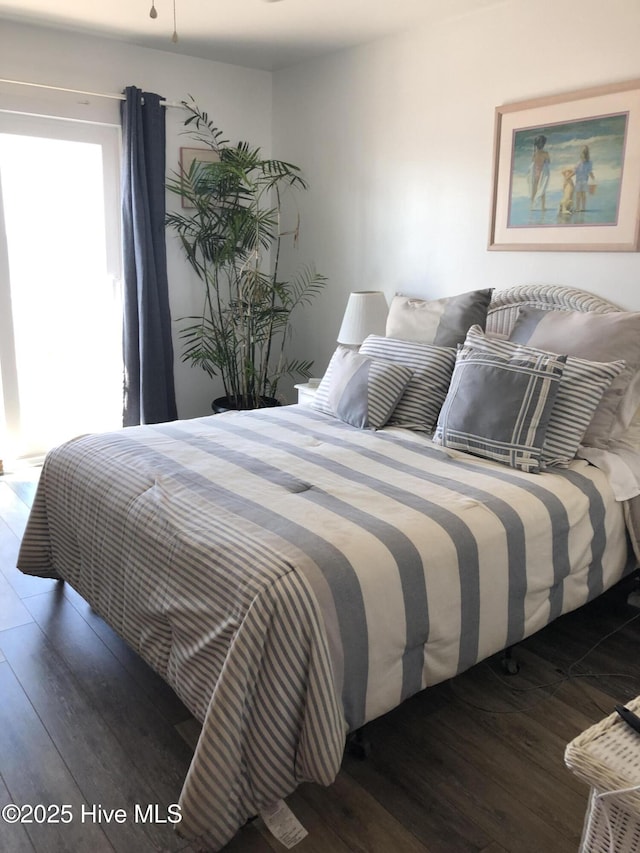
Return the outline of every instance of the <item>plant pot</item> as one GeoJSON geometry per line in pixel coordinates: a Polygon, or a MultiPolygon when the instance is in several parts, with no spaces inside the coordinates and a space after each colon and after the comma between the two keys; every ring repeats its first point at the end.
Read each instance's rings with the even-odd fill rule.
{"type": "MultiPolygon", "coordinates": [[[[212,409],[216,414],[231,411],[245,411],[253,409],[255,407],[248,407],[244,405],[238,405],[236,400],[224,396],[215,399],[211,405],[212,409]]],[[[281,405],[277,399],[269,397],[261,397],[260,408],[276,407],[281,405]]]]}

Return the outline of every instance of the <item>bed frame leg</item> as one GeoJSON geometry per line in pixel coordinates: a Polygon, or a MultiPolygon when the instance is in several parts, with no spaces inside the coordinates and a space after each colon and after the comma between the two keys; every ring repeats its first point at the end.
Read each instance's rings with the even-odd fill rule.
{"type": "Polygon", "coordinates": [[[364,736],[363,727],[352,732],[347,735],[345,751],[351,756],[360,760],[364,760],[368,758],[371,752],[371,747],[370,743],[364,736]]]}
{"type": "Polygon", "coordinates": [[[518,662],[513,656],[513,645],[505,649],[501,661],[501,665],[504,672],[509,675],[514,675],[518,673],[520,669],[520,666],[518,662]]]}

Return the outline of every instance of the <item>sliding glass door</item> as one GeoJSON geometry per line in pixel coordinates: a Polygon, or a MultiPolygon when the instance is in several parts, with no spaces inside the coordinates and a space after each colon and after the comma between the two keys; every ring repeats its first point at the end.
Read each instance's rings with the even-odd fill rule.
{"type": "Polygon", "coordinates": [[[122,424],[122,380],[119,213],[119,127],[4,113],[0,113],[0,373],[1,378],[0,419],[0,458],[26,458],[41,455],[55,445],[78,434],[117,428],[122,424]]]}

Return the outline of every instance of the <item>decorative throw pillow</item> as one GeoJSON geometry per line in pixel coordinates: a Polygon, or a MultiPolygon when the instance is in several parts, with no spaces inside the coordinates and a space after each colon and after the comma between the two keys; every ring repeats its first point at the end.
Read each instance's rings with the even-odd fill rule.
{"type": "MultiPolygon", "coordinates": [[[[569,357],[566,362],[549,422],[542,453],[542,463],[549,466],[566,467],[574,457],[605,391],[626,367],[623,361],[607,363],[590,361],[585,359],[569,357]]],[[[550,354],[542,350],[487,336],[478,325],[468,331],[465,346],[504,357],[520,357],[532,354],[550,354]]]]}
{"type": "Polygon", "coordinates": [[[622,312],[600,313],[550,310],[522,307],[510,337],[511,341],[550,351],[560,351],[571,356],[601,362],[626,361],[626,367],[605,392],[583,439],[583,445],[606,448],[610,441],[620,438],[629,426],[640,403],[640,313],[622,312]]]}
{"type": "Polygon", "coordinates": [[[506,358],[461,346],[458,354],[449,392],[441,410],[434,440],[442,445],[506,464],[529,473],[539,473],[542,448],[551,412],[564,366],[564,357],[545,354],[524,356],[520,358],[506,358]]]}
{"type": "Polygon", "coordinates": [[[396,295],[392,300],[387,320],[386,337],[417,341],[426,344],[448,347],[454,347],[463,342],[467,331],[472,325],[477,324],[484,328],[493,289],[482,289],[432,301],[411,297],[396,295]]]}
{"type": "Polygon", "coordinates": [[[345,347],[338,347],[318,388],[312,406],[359,428],[379,429],[385,425],[411,379],[412,373],[409,368],[390,362],[373,360],[345,347]]]}
{"type": "Polygon", "coordinates": [[[413,429],[434,430],[441,407],[447,393],[456,357],[456,350],[451,347],[439,347],[386,337],[369,335],[359,349],[361,355],[402,364],[412,371],[411,379],[395,409],[388,424],[413,429]]]}

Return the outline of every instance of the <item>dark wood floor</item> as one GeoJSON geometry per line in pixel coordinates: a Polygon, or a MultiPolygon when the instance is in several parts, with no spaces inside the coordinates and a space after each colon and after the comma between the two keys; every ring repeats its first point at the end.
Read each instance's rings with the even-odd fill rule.
{"type": "MultiPolygon", "coordinates": [[[[412,699],[398,709],[365,727],[372,754],[364,762],[347,755],[335,784],[328,788],[305,784],[287,801],[310,834],[296,849],[302,853],[481,853],[576,853],[588,794],[586,787],[565,768],[562,755],[568,740],[612,711],[614,704],[640,694],[640,618],[613,634],[581,660],[597,641],[639,613],[625,603],[631,581],[624,582],[597,601],[564,617],[517,648],[521,671],[516,677],[504,677],[498,657],[412,699]]],[[[0,850],[15,853],[190,851],[194,849],[178,838],[169,825],[80,821],[82,804],[133,810],[133,804],[166,806],[177,801],[198,731],[197,724],[170,690],[66,584],[23,576],[14,566],[18,547],[38,475],[27,471],[0,477],[0,804],[72,804],[73,823],[18,826],[0,822],[0,850]]],[[[285,850],[257,820],[241,831],[226,849],[230,853],[264,853],[285,850]]]]}

